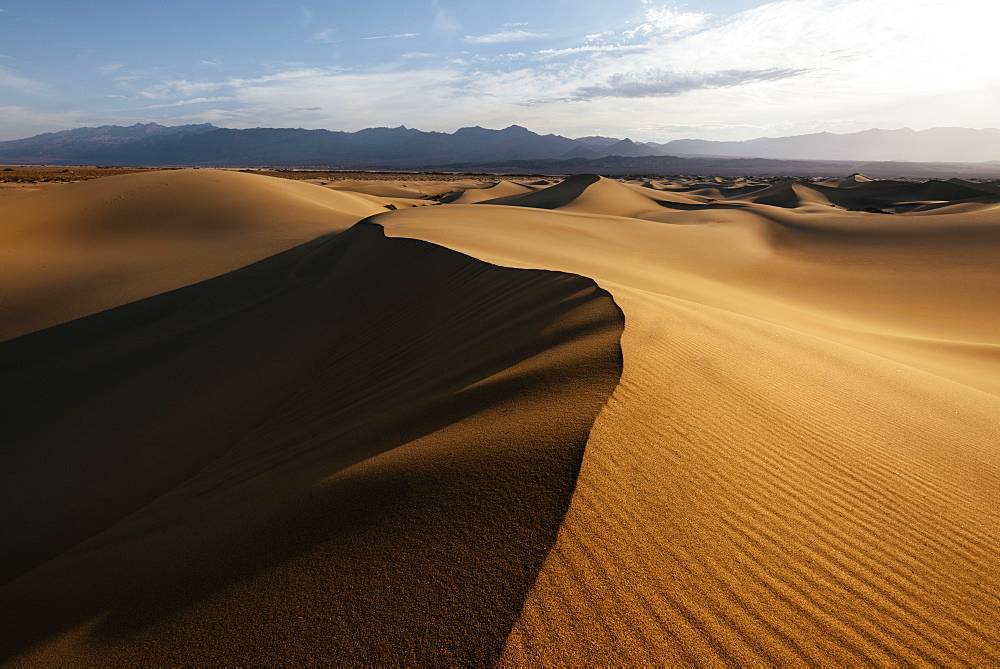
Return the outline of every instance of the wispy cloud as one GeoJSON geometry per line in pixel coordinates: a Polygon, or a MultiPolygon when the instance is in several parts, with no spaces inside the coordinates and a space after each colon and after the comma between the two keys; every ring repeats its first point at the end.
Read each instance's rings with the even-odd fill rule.
{"type": "Polygon", "coordinates": [[[0,141],[22,138],[30,135],[53,130],[75,127],[81,124],[81,112],[75,110],[60,112],[47,112],[21,106],[0,106],[0,118],[4,119],[3,127],[0,131],[0,141]]]}
{"type": "Polygon", "coordinates": [[[702,73],[680,73],[659,69],[652,69],[641,72],[616,74],[609,77],[604,85],[579,87],[571,97],[576,100],[585,100],[608,97],[632,98],[665,97],[678,95],[689,91],[737,86],[749,83],[791,78],[810,72],[805,69],[770,68],[765,70],[726,70],[702,73]]]}
{"type": "MultiPolygon", "coordinates": [[[[264,49],[252,59],[240,60],[221,51],[207,52],[225,59],[225,69],[205,67],[216,62],[191,60],[189,70],[133,69],[133,63],[108,75],[94,93],[126,93],[131,101],[107,100],[107,106],[150,105],[139,120],[210,121],[241,127],[305,124],[340,129],[403,124],[442,131],[472,124],[504,126],[514,122],[543,132],[620,135],[652,140],[717,133],[731,140],[795,130],[807,132],[822,123],[842,131],[859,129],[843,119],[863,119],[869,126],[994,125],[1000,75],[994,65],[995,28],[987,22],[968,22],[969,11],[954,12],[954,0],[771,0],[727,17],[680,11],[680,0],[649,0],[620,24],[584,29],[572,40],[570,21],[555,36],[539,25],[498,25],[467,36],[448,8],[460,6],[457,0],[431,0],[428,15],[437,43],[393,41],[418,36],[413,33],[376,35],[386,24],[350,34],[324,30],[326,20],[291,2],[284,11],[297,43],[311,37],[316,45],[338,36],[360,44],[361,39],[388,40],[338,56],[337,67],[329,66],[329,50],[318,46],[300,57],[308,63],[288,63],[264,49]]],[[[29,78],[39,69],[17,66],[18,59],[0,59],[0,99],[29,108],[31,97],[67,101],[69,86],[45,86],[29,78]]],[[[962,8],[989,14],[997,0],[962,0],[962,8]]],[[[94,66],[109,56],[91,53],[80,71],[97,82],[94,66]]],[[[114,109],[102,121],[124,120],[130,112],[114,109]]]]}
{"type": "Polygon", "coordinates": [[[45,93],[51,90],[50,86],[42,82],[26,77],[20,75],[4,67],[0,67],[0,87],[12,89],[22,92],[29,93],[45,93]]]}
{"type": "Polygon", "coordinates": [[[432,26],[434,30],[438,31],[447,32],[458,30],[461,26],[457,19],[449,12],[440,6],[440,0],[432,0],[432,7],[434,10],[434,18],[432,26]]]}
{"type": "Polygon", "coordinates": [[[161,109],[184,106],[188,105],[206,103],[211,103],[232,100],[232,97],[199,97],[166,103],[150,105],[133,110],[133,111],[144,110],[161,109]]]}
{"type": "Polygon", "coordinates": [[[311,35],[310,40],[314,42],[323,43],[333,43],[343,41],[341,40],[333,40],[333,35],[335,31],[333,28],[320,31],[311,35]]]}
{"type": "Polygon", "coordinates": [[[101,66],[97,66],[96,69],[101,75],[105,76],[113,73],[119,70],[123,67],[123,63],[109,63],[101,66]]]}
{"type": "Polygon", "coordinates": [[[504,43],[542,39],[547,38],[549,35],[521,30],[510,30],[482,35],[472,35],[464,37],[464,41],[471,44],[489,44],[504,43]]]}
{"type": "Polygon", "coordinates": [[[419,33],[400,33],[402,34],[383,35],[366,37],[362,39],[369,40],[393,39],[404,38],[411,38],[416,37],[419,33]]]}
{"type": "Polygon", "coordinates": [[[535,52],[535,55],[545,57],[551,57],[573,55],[602,52],[606,53],[617,52],[640,51],[647,50],[651,48],[649,44],[611,44],[595,45],[591,44],[557,49],[543,49],[535,52]]]}
{"type": "Polygon", "coordinates": [[[243,87],[256,87],[275,88],[294,80],[308,79],[330,73],[330,70],[325,70],[318,68],[296,68],[255,77],[247,78],[234,77],[220,81],[190,81],[186,79],[168,80],[137,92],[138,96],[148,99],[168,99],[179,96],[185,97],[215,91],[222,91],[228,89],[237,90],[243,87]]]}

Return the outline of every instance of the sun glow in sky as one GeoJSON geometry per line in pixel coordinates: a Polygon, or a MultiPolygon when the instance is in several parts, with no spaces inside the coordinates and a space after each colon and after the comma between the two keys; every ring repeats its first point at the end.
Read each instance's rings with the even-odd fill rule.
{"type": "Polygon", "coordinates": [[[706,0],[698,2],[647,0],[506,0],[502,3],[462,0],[371,0],[367,2],[247,0],[82,3],[70,0],[0,0],[0,140],[81,126],[156,121],[167,125],[208,122],[227,127],[299,127],[344,130],[398,125],[449,132],[463,126],[504,127],[511,124],[571,136],[598,134],[657,141],[680,138],[741,139],[822,131],[849,132],[875,127],[996,126],[1000,99],[1000,70],[995,63],[995,24],[1000,15],[998,0],[706,0]]]}

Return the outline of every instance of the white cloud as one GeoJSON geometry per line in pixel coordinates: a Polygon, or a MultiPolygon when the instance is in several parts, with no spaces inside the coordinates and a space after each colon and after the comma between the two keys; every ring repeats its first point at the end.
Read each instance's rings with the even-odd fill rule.
{"type": "Polygon", "coordinates": [[[655,34],[672,36],[681,35],[692,32],[704,26],[711,15],[699,12],[680,12],[670,8],[648,6],[644,13],[644,22],[624,33],[626,38],[632,38],[638,35],[646,36],[655,34]]]}
{"type": "Polygon", "coordinates": [[[0,118],[4,119],[0,136],[0,141],[18,139],[44,132],[49,132],[55,129],[65,129],[79,126],[81,122],[81,112],[75,110],[62,112],[45,112],[21,106],[1,106],[0,111],[0,118]]]}
{"type": "Polygon", "coordinates": [[[574,91],[573,98],[579,100],[609,97],[627,98],[668,97],[696,90],[730,87],[765,81],[771,81],[799,76],[807,72],[802,70],[775,68],[760,70],[723,70],[705,73],[678,73],[655,68],[638,73],[616,74],[600,85],[582,87],[574,91]]]}
{"type": "Polygon", "coordinates": [[[322,43],[332,43],[341,41],[339,40],[333,40],[332,38],[335,31],[332,29],[326,29],[315,33],[310,36],[311,41],[322,43]]]}
{"type": "Polygon", "coordinates": [[[138,92],[138,95],[148,99],[166,99],[179,96],[188,97],[196,94],[227,89],[239,89],[245,87],[263,86],[272,87],[276,84],[283,84],[298,79],[305,79],[321,75],[330,71],[317,68],[296,68],[251,78],[231,78],[221,81],[205,81],[169,80],[138,92]]]}
{"type": "Polygon", "coordinates": [[[417,36],[417,33],[404,33],[400,34],[386,35],[373,36],[362,38],[368,40],[394,39],[401,38],[412,38],[417,36]]]}
{"type": "Polygon", "coordinates": [[[640,51],[647,50],[651,47],[647,44],[605,44],[603,45],[585,45],[556,49],[543,49],[535,52],[535,55],[546,57],[551,57],[573,55],[578,55],[586,53],[640,51]]]}
{"type": "Polygon", "coordinates": [[[231,100],[235,98],[225,97],[200,97],[159,104],[150,105],[142,107],[133,111],[160,109],[183,106],[202,103],[210,103],[231,100]]]}
{"type": "MultiPolygon", "coordinates": [[[[815,130],[828,121],[847,131],[844,119],[865,119],[863,126],[991,125],[988,98],[1000,106],[1000,74],[992,64],[993,39],[990,22],[969,23],[967,16],[986,12],[992,0],[883,0],[876,4],[862,0],[779,0],[723,20],[666,24],[651,22],[640,49],[542,50],[535,55],[565,54],[558,64],[571,63],[542,96],[530,100],[549,108],[554,119],[570,100],[579,115],[586,104],[588,120],[611,119],[616,98],[629,99],[628,111],[620,112],[619,125],[645,118],[699,119],[705,126],[756,127],[760,132],[745,131],[751,136],[794,125],[815,130]]],[[[655,18],[648,11],[660,9],[649,4],[644,18],[655,18]]],[[[536,62],[537,79],[543,78],[536,62]]]]}
{"type": "MultiPolygon", "coordinates": [[[[668,15],[662,3],[648,3],[633,23],[631,38],[618,33],[582,36],[576,44],[550,41],[532,47],[549,47],[487,57],[475,54],[411,52],[374,68],[288,66],[259,76],[200,78],[190,75],[145,86],[132,95],[165,112],[159,120],[207,121],[239,127],[303,124],[340,130],[401,123],[429,130],[450,130],[473,123],[501,128],[516,122],[537,131],[574,135],[605,134],[659,141],[698,134],[733,139],[829,129],[844,132],[873,127],[953,125],[995,126],[995,111],[1000,105],[1000,77],[995,66],[993,28],[989,21],[969,21],[967,16],[988,14],[993,0],[779,0],[727,18],[680,19],[677,12],[668,15]]],[[[468,44],[496,44],[542,39],[546,36],[518,28],[465,38],[468,44]]],[[[0,68],[0,83],[39,84],[0,68]]],[[[455,29],[457,23],[436,25],[435,30],[455,29]]]]}
{"type": "Polygon", "coordinates": [[[6,88],[15,90],[24,93],[47,93],[51,91],[51,87],[45,83],[26,77],[20,75],[4,67],[0,67],[0,88],[6,88]]]}
{"type": "Polygon", "coordinates": [[[109,63],[101,66],[97,66],[96,69],[101,75],[107,75],[115,72],[119,70],[123,67],[123,63],[109,63]]]}
{"type": "Polygon", "coordinates": [[[432,6],[435,13],[432,26],[435,31],[448,32],[458,30],[461,26],[457,19],[450,13],[440,6],[440,0],[432,0],[432,6]]]}
{"type": "Polygon", "coordinates": [[[484,35],[470,36],[465,36],[464,41],[471,44],[489,44],[504,43],[542,39],[549,35],[521,30],[509,30],[484,35]]]}

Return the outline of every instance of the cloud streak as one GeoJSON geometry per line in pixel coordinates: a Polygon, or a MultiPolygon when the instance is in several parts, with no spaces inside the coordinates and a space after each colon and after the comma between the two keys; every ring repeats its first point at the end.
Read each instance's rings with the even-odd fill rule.
{"type": "Polygon", "coordinates": [[[0,67],[0,88],[7,88],[26,93],[46,93],[50,91],[50,87],[45,83],[19,75],[12,71],[4,67],[0,67]]]}
{"type": "Polygon", "coordinates": [[[314,42],[323,43],[332,43],[342,41],[340,40],[333,40],[334,29],[325,29],[311,35],[310,40],[314,42]]]}
{"type": "Polygon", "coordinates": [[[400,33],[402,34],[384,35],[373,36],[362,38],[365,40],[377,40],[387,39],[410,38],[417,37],[418,33],[400,33]]]}
{"type": "Polygon", "coordinates": [[[472,35],[464,37],[464,41],[471,44],[492,44],[505,43],[543,39],[549,35],[522,30],[509,30],[483,35],[472,35]]]}
{"type": "Polygon", "coordinates": [[[771,68],[762,70],[725,70],[703,73],[680,73],[659,69],[651,69],[643,72],[615,74],[608,78],[606,83],[602,85],[581,87],[575,90],[570,98],[574,100],[588,100],[613,97],[626,98],[666,97],[679,95],[690,91],[738,86],[750,83],[772,81],[800,76],[812,70],[805,69],[771,68]]]}
{"type": "Polygon", "coordinates": [[[535,52],[535,56],[546,57],[573,56],[588,53],[608,53],[617,52],[640,51],[648,50],[651,46],[647,44],[591,44],[572,47],[553,49],[543,49],[535,52]]]}

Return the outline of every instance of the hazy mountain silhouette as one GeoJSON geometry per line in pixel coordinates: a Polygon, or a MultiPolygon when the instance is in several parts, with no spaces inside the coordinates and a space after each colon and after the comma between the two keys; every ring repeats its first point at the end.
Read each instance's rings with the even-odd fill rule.
{"type": "Polygon", "coordinates": [[[20,140],[0,142],[0,161],[19,163],[126,165],[307,166],[348,168],[409,169],[459,165],[493,167],[520,161],[604,161],[612,170],[617,159],[644,160],[659,170],[670,169],[670,157],[761,158],[800,161],[867,161],[974,162],[1000,160],[1000,129],[938,128],[916,132],[910,129],[869,131],[840,135],[829,133],[729,142],[684,139],[661,144],[598,136],[570,138],[552,134],[540,135],[516,124],[498,131],[477,126],[462,128],[453,133],[426,132],[402,126],[370,128],[354,132],[284,128],[227,129],[205,124],[170,127],[151,123],[128,126],[105,126],[48,133],[20,140]]]}
{"type": "Polygon", "coordinates": [[[143,131],[147,126],[88,128],[0,143],[0,159],[24,162],[148,165],[225,165],[229,164],[312,165],[355,167],[414,167],[461,161],[485,161],[559,157],[582,145],[571,139],[555,135],[539,135],[515,124],[499,131],[477,127],[461,128],[454,133],[426,132],[401,126],[394,128],[371,128],[352,133],[335,131],[282,128],[227,129],[208,126],[180,126],[171,133],[143,131]],[[112,141],[95,141],[95,137],[116,139],[112,141]]]}
{"type": "Polygon", "coordinates": [[[796,136],[773,138],[761,138],[743,141],[723,142],[692,139],[676,140],[655,146],[667,154],[692,156],[701,155],[787,159],[828,160],[917,161],[924,162],[976,162],[1000,160],[1000,129],[935,128],[920,131],[904,128],[896,130],[873,129],[849,134],[836,134],[825,132],[796,136]]]}
{"type": "Polygon", "coordinates": [[[111,125],[96,127],[86,127],[52,133],[45,133],[24,139],[0,142],[0,157],[26,161],[40,162],[44,161],[63,162],[74,157],[105,149],[131,144],[144,143],[148,145],[167,138],[176,139],[182,136],[201,134],[218,129],[211,124],[165,126],[154,123],[136,124],[126,127],[111,125]]]}

